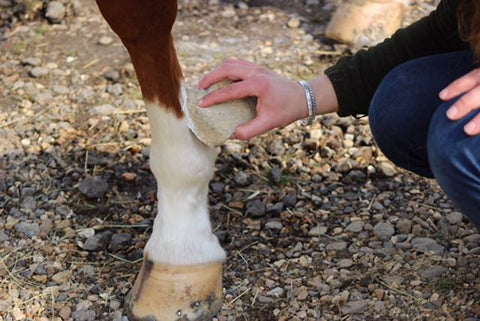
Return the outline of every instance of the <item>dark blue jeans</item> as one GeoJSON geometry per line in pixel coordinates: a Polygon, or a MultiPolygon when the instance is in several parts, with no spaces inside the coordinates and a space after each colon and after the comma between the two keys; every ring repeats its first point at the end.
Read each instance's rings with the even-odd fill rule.
{"type": "Polygon", "coordinates": [[[475,224],[480,228],[480,136],[467,136],[463,129],[467,122],[480,112],[476,110],[460,121],[450,121],[446,116],[446,111],[457,99],[446,102],[441,101],[438,96],[439,92],[454,80],[477,68],[473,54],[470,50],[425,57],[402,64],[390,72],[382,81],[373,98],[369,112],[369,116],[372,133],[379,147],[388,158],[397,165],[422,176],[436,179],[444,191],[458,208],[475,224]]]}

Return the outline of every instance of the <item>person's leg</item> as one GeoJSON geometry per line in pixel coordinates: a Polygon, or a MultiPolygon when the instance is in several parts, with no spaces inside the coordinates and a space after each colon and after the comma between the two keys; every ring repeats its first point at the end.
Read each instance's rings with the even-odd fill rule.
{"type": "Polygon", "coordinates": [[[471,113],[464,119],[454,122],[450,121],[446,116],[447,109],[454,104],[455,99],[441,105],[434,114],[430,126],[428,140],[428,154],[431,168],[435,178],[444,191],[459,209],[475,224],[480,228],[480,136],[468,136],[464,131],[464,126],[476,115],[480,113],[480,109],[471,113]]]}
{"type": "Polygon", "coordinates": [[[426,177],[434,177],[428,161],[427,146],[428,128],[433,115],[442,102],[438,97],[438,93],[452,81],[468,72],[474,68],[474,55],[468,51],[464,51],[425,57],[402,64],[393,70],[385,77],[374,95],[369,112],[369,117],[372,133],[380,149],[392,162],[401,167],[426,177]]]}

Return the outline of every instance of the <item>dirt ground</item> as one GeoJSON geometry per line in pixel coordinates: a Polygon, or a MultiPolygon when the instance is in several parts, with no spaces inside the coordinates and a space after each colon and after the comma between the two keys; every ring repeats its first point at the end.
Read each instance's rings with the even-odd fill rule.
{"type": "MultiPolygon", "coordinates": [[[[394,167],[375,146],[366,119],[341,118],[328,114],[306,129],[297,123],[246,142],[230,141],[223,146],[210,187],[210,213],[215,232],[227,253],[224,277],[224,305],[216,320],[480,320],[480,234],[476,228],[459,214],[436,183],[394,167]]],[[[42,12],[13,24],[1,0],[0,10],[5,10],[0,43],[0,320],[116,320],[128,320],[123,311],[123,299],[134,283],[155,214],[155,181],[148,167],[149,126],[138,84],[126,51],[99,14],[93,0],[64,1],[68,14],[55,25],[42,18],[42,12]]],[[[338,2],[334,1],[296,0],[209,1],[182,0],[175,30],[177,51],[190,86],[227,57],[235,56],[258,62],[286,76],[297,79],[314,77],[343,55],[352,53],[347,46],[324,39],[325,25],[338,2]]],[[[435,8],[430,1],[411,1],[405,24],[435,8]]]]}

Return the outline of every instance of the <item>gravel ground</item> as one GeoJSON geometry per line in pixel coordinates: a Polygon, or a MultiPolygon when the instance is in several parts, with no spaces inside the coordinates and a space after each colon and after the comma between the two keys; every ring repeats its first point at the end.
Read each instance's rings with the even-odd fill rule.
{"type": "MultiPolygon", "coordinates": [[[[214,229],[228,255],[224,277],[224,306],[217,320],[480,320],[480,233],[457,211],[435,183],[396,168],[375,147],[366,119],[339,118],[329,114],[307,129],[294,125],[246,142],[230,141],[222,147],[210,193],[211,213],[214,229]]],[[[0,320],[127,320],[121,303],[134,282],[155,214],[155,181],[148,168],[149,127],[138,85],[126,51],[101,18],[92,0],[62,1],[45,10],[41,1],[28,1],[39,6],[18,10],[19,1],[0,0],[2,37],[0,67],[0,320]]],[[[183,0],[175,31],[179,55],[190,85],[226,57],[237,56],[258,62],[294,79],[314,77],[349,49],[323,39],[325,24],[336,2],[309,0],[228,2],[183,0]]],[[[413,1],[406,22],[434,8],[429,1],[413,1]]]]}

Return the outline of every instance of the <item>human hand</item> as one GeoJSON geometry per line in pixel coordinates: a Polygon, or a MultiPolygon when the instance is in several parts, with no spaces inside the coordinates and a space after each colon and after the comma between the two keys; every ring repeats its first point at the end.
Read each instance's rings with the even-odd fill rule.
{"type": "MultiPolygon", "coordinates": [[[[462,94],[465,94],[457,100],[447,111],[447,117],[452,120],[458,120],[463,118],[476,109],[480,109],[480,68],[477,68],[456,80],[439,93],[440,98],[445,101],[455,98],[462,94]]],[[[469,122],[469,123],[465,125],[464,129],[467,134],[472,136],[480,134],[480,113],[469,122]]]]}
{"type": "Polygon", "coordinates": [[[304,91],[298,83],[278,75],[266,68],[241,59],[228,59],[218,68],[205,76],[198,85],[202,89],[207,89],[212,85],[226,79],[237,81],[231,84],[208,94],[199,102],[199,106],[205,108],[220,103],[252,96],[257,97],[256,118],[247,123],[237,127],[234,136],[239,139],[247,140],[253,137],[264,133],[274,128],[283,127],[295,121],[308,116],[308,108],[304,91]]]}

